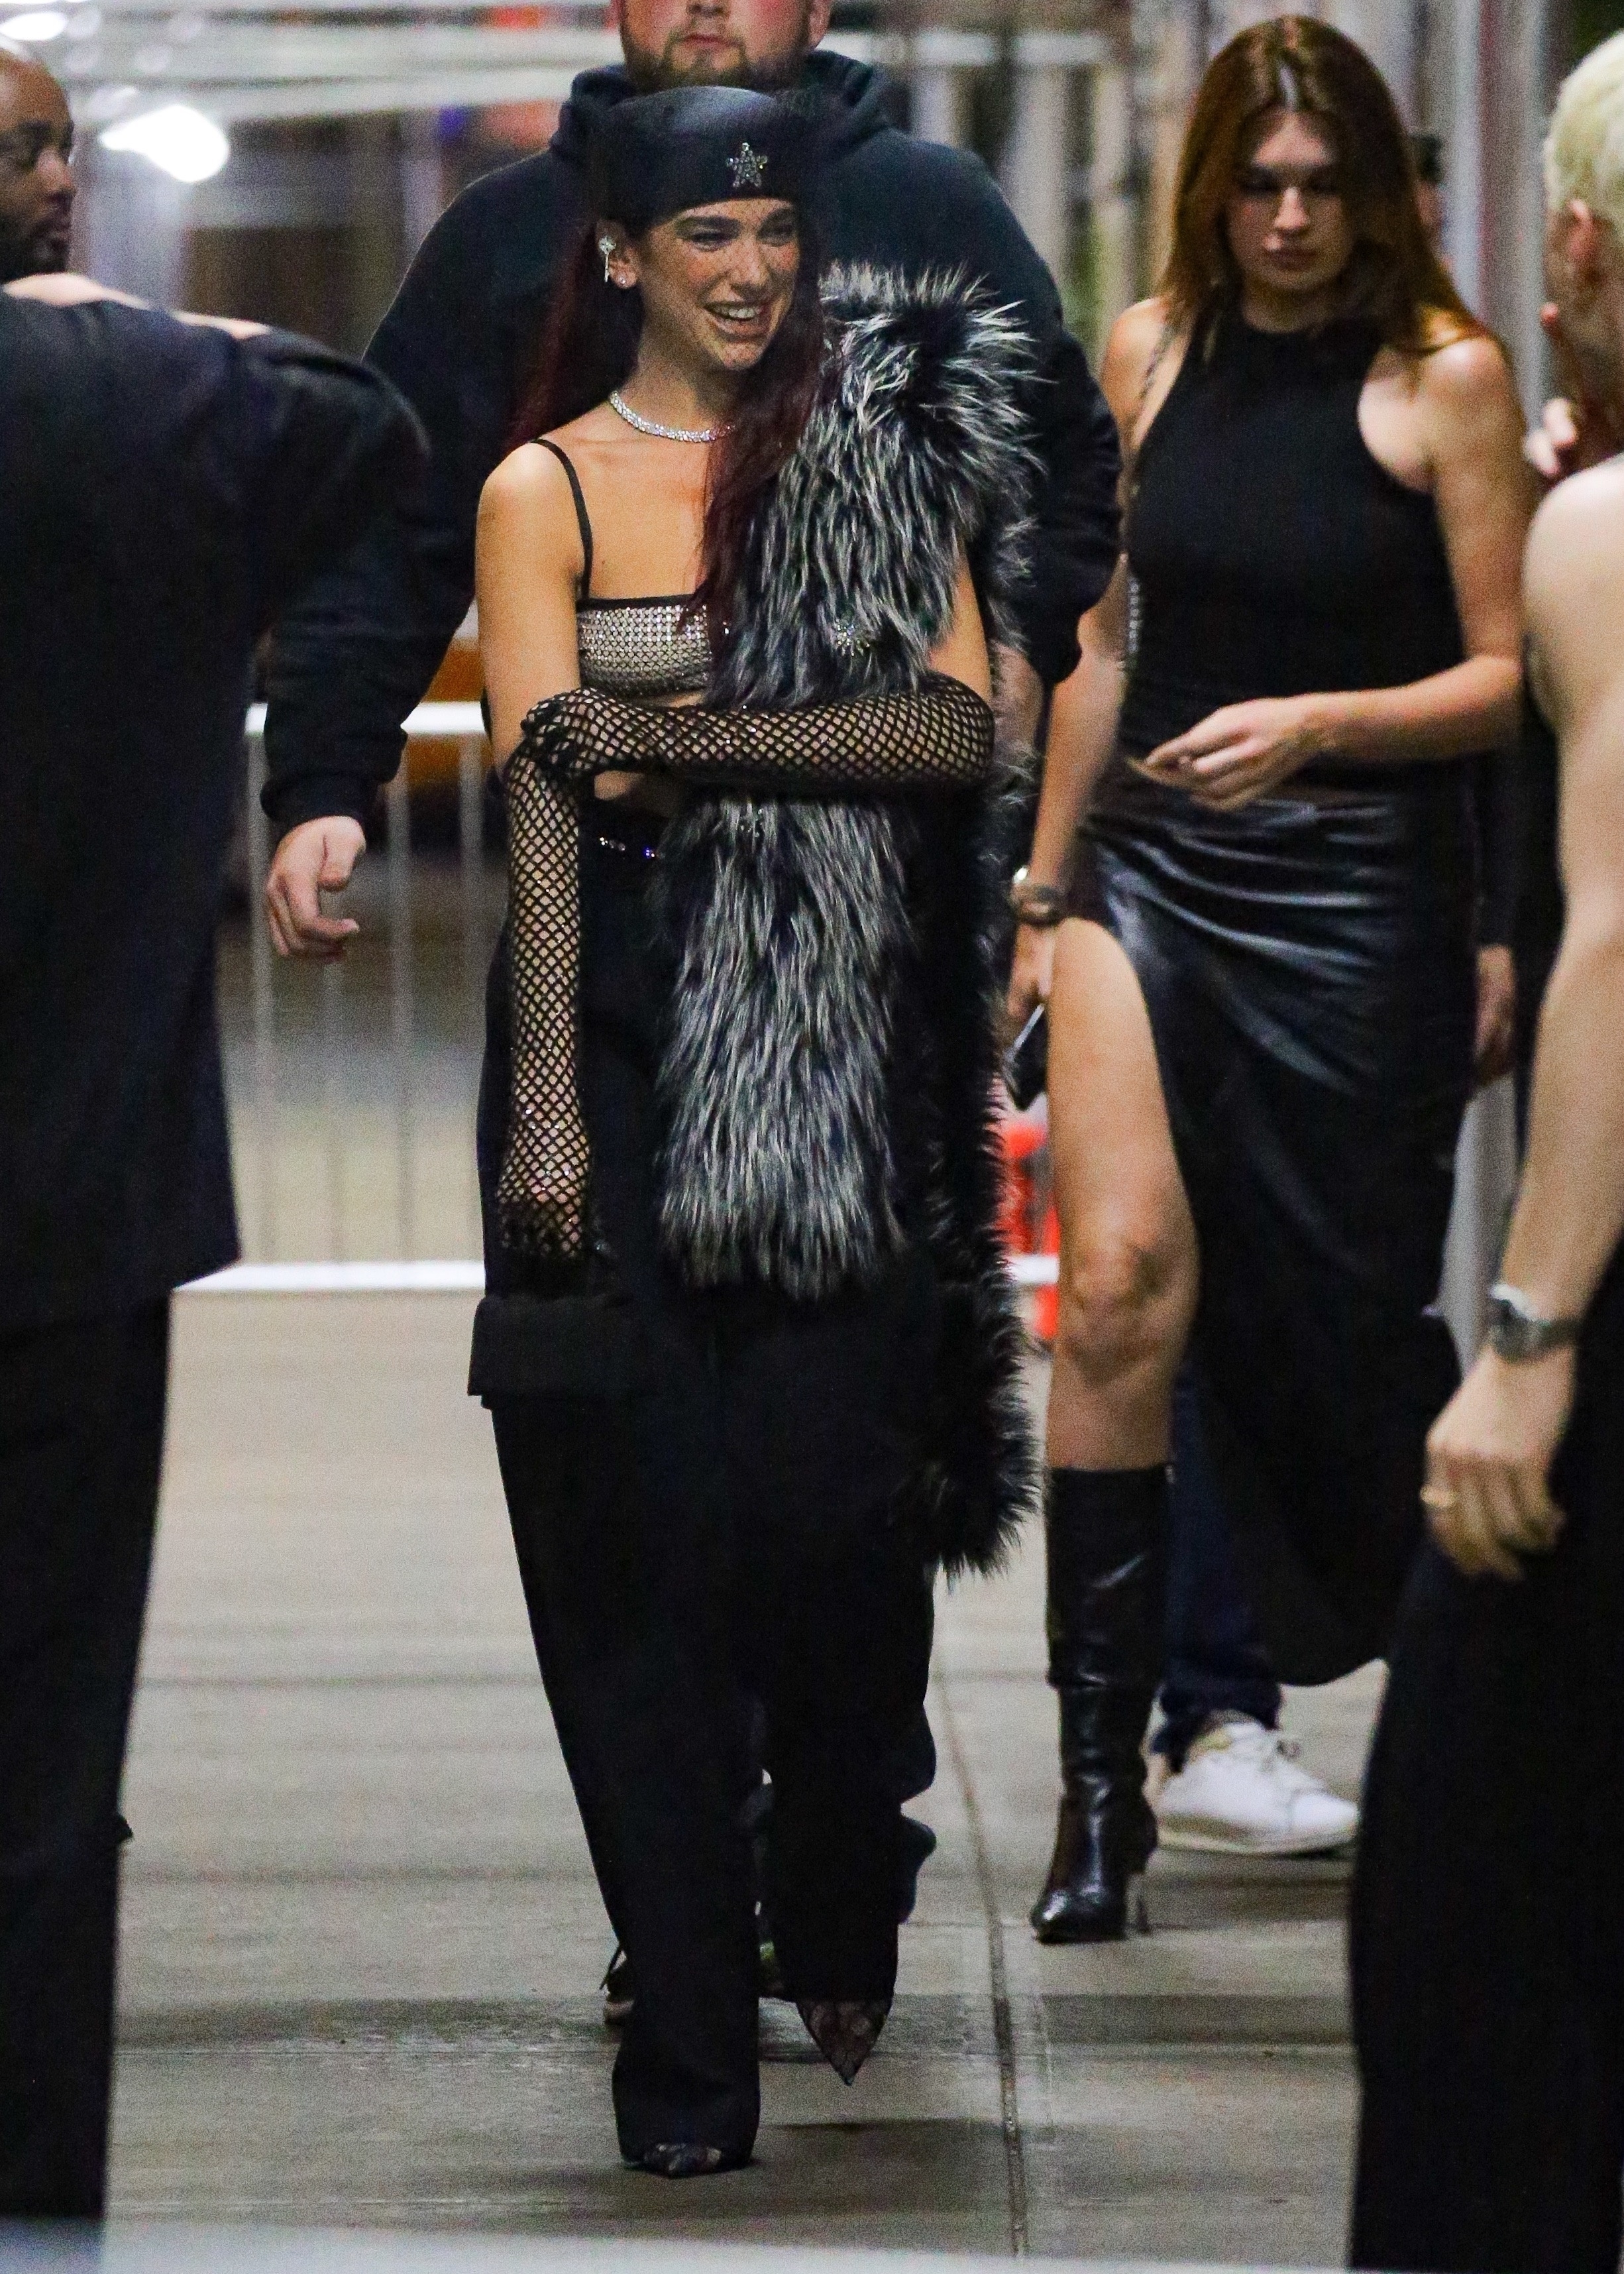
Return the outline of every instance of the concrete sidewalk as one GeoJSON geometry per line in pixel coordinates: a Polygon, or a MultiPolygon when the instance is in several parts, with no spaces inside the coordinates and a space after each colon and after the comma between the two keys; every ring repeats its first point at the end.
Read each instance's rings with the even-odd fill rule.
{"type": "MultiPolygon", "coordinates": [[[[591,2234],[1304,2266],[1340,2261],[1353,2101],[1342,1983],[1343,1867],[1159,1857],[1151,1873],[1152,1937],[1094,1952],[1040,1952],[1024,1922],[1046,1859],[1054,1795],[1052,1703],[1041,1682],[1041,1553],[1035,1541],[1008,1577],[943,1598],[933,1712],[942,1771],[921,1808],[942,1838],[905,1939],[898,1999],[878,2054],[850,2091],[816,2057],[790,2007],[765,2007],[765,2126],[752,2170],[677,2187],[619,2168],[596,1986],[611,1946],[532,1661],[485,1416],[462,1394],[471,1301],[456,1296],[182,1298],[164,1523],[125,1807],[130,1818],[114,2210],[135,2218],[591,2234]]],[[[1367,1675],[1292,1703],[1312,1765],[1353,1788],[1375,1691],[1367,1675]]]]}

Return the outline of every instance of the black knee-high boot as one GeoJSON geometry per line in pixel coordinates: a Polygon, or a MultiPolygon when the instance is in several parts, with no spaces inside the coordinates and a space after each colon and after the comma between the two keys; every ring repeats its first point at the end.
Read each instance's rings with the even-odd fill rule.
{"type": "Polygon", "coordinates": [[[1047,1612],[1050,1682],[1058,1694],[1063,1788],[1055,1849],[1044,1890],[1030,1916],[1040,1942],[1056,1943],[1118,1939],[1127,1931],[1130,1883],[1143,1871],[1157,1841],[1154,1817],[1144,1794],[1143,1739],[1162,1671],[1166,1585],[1168,1483],[1166,1466],[1129,1471],[1050,1470],[1046,1497],[1047,1612]]]}

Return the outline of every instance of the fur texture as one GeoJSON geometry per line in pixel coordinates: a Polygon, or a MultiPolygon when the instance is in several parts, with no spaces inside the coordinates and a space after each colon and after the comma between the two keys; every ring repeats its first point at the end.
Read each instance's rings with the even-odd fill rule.
{"type": "MultiPolygon", "coordinates": [[[[991,798],[911,802],[695,801],[666,832],[660,906],[677,978],[659,1086],[666,1133],[660,1171],[661,1239],[689,1284],[715,1287],[762,1282],[805,1300],[871,1283],[903,1244],[905,1202],[893,1148],[898,1042],[924,1061],[925,1216],[942,1306],[930,1450],[909,1511],[930,1552],[951,1568],[994,1563],[1032,1490],[1034,1466],[1018,1380],[1020,1334],[996,1231],[1001,1175],[993,1126],[993,948],[1002,885],[992,854],[991,798]],[[923,1031],[898,1035],[905,1008],[923,1031]]],[[[718,706],[786,706],[914,689],[951,622],[960,553],[968,553],[990,636],[1004,630],[1004,591],[1019,556],[1029,470],[1020,395],[1029,360],[1021,332],[951,275],[919,282],[850,269],[833,273],[825,290],[832,343],[823,395],[757,524],[732,637],[710,693],[718,706]]]]}

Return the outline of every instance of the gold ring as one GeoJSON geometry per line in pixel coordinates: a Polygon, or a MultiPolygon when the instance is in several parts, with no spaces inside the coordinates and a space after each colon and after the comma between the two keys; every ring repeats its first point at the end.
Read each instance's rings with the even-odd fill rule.
{"type": "Polygon", "coordinates": [[[1459,1495],[1446,1488],[1428,1484],[1423,1487],[1419,1495],[1422,1504],[1430,1510],[1443,1510],[1459,1506],[1459,1495]]]}

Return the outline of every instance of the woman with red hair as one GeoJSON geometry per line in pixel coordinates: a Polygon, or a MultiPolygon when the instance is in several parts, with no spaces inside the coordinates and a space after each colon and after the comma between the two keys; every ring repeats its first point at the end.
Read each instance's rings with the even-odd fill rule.
{"type": "Polygon", "coordinates": [[[1474,861],[1466,762],[1510,736],[1520,695],[1518,564],[1528,511],[1515,388],[1502,351],[1465,309],[1422,230],[1409,143],[1382,78],[1357,46],[1320,21],[1288,16],[1246,30],[1214,60],[1198,93],[1180,164],[1173,244],[1159,291],[1114,328],[1101,373],[1132,465],[1124,554],[1109,592],[1085,621],[1083,660],[1059,707],[1028,869],[1015,888],[1020,926],[1011,1007],[1050,999],[1049,1093],[1063,1246],[1062,1302],[1049,1427],[1049,1623],[1065,1780],[1055,1858],[1034,1923],[1048,1941],[1117,1936],[1155,1838],[1139,1750],[1161,1666],[1170,1396],[1188,1345],[1239,1562],[1275,1667],[1287,1679],[1323,1681],[1382,1653],[1417,1534],[1424,1433],[1455,1378],[1447,1330],[1430,1314],[1449,1209],[1455,1139],[1472,1076],[1474,861]]]}

